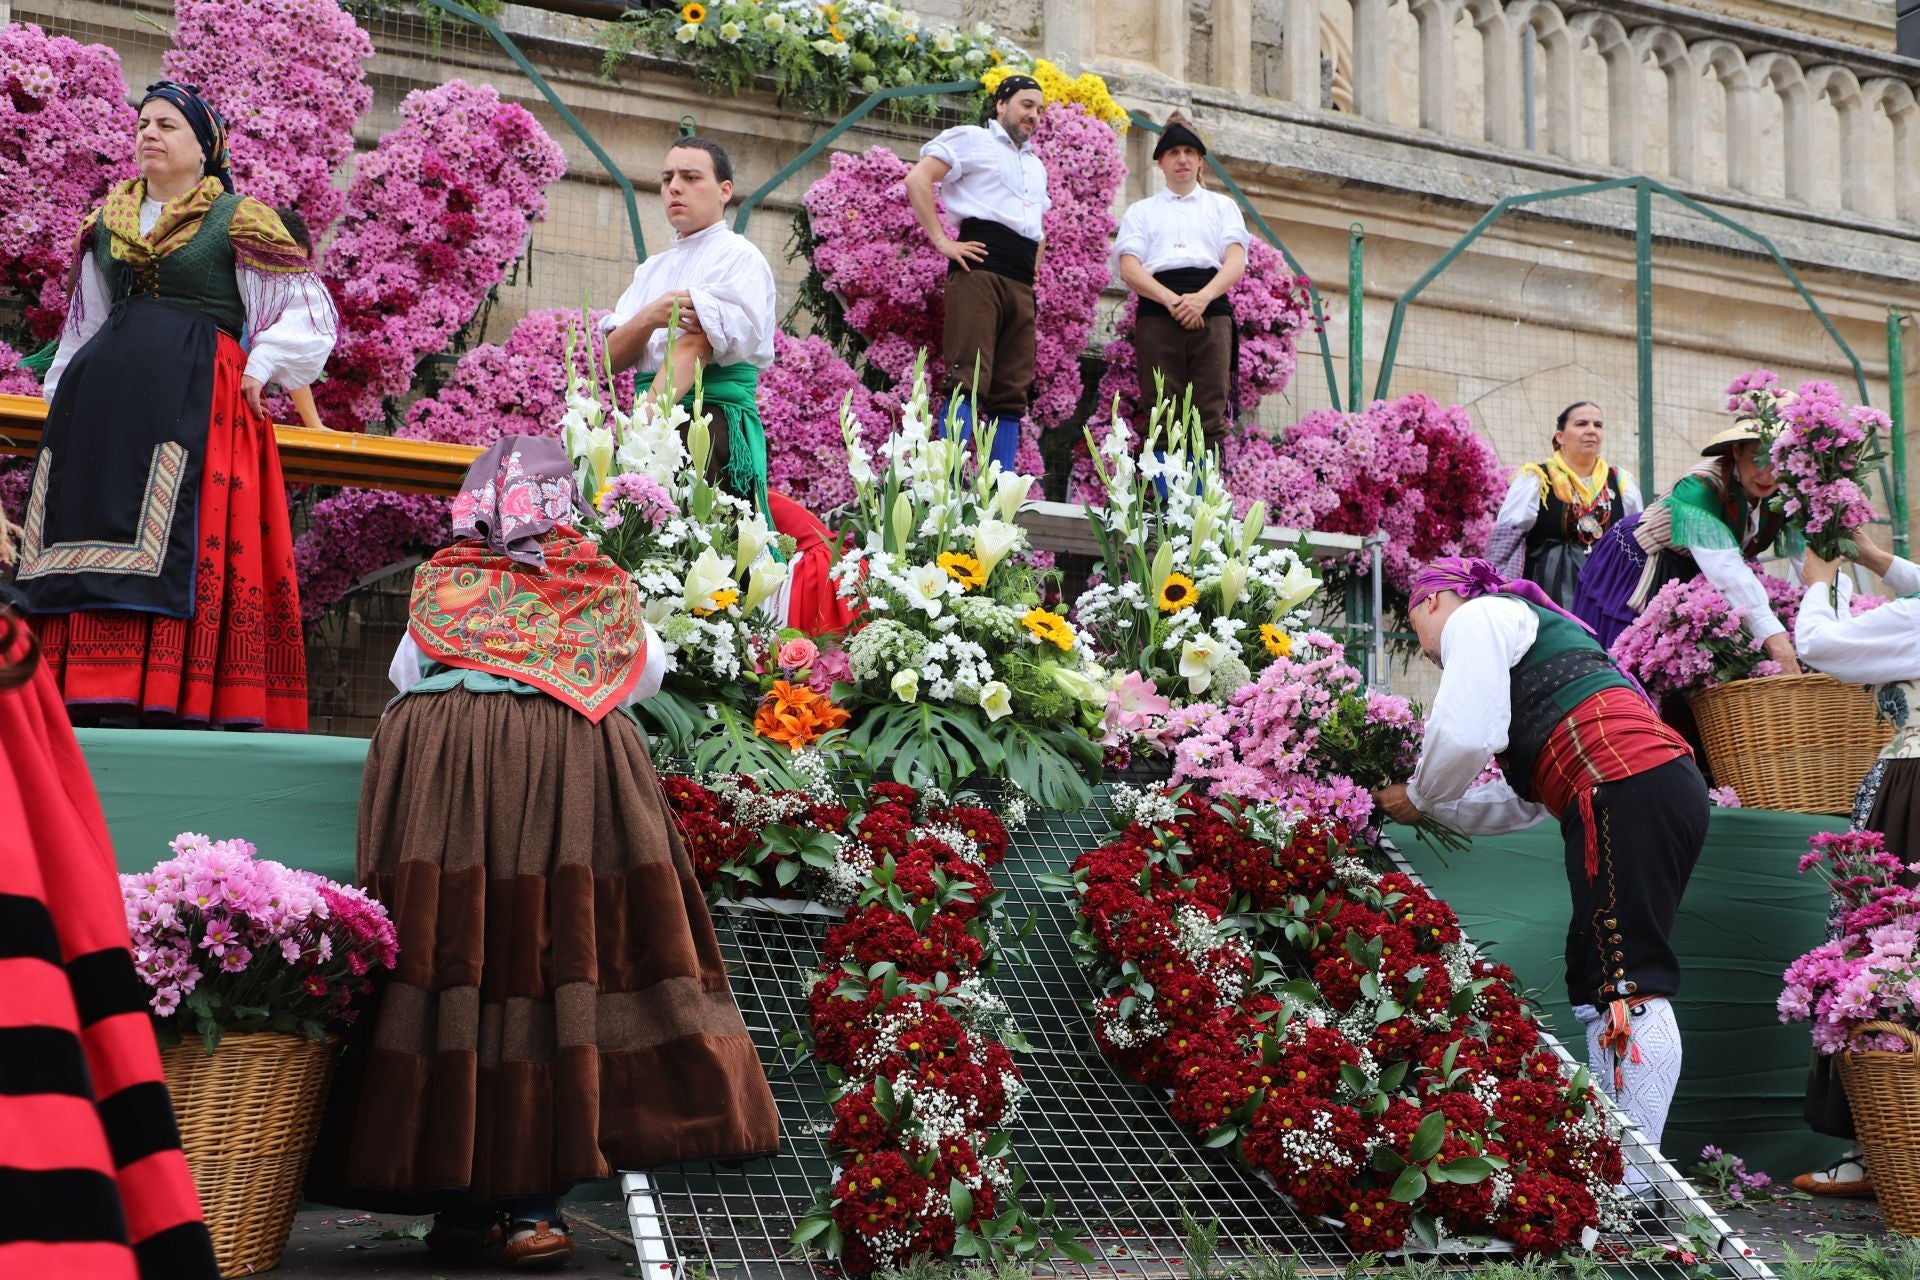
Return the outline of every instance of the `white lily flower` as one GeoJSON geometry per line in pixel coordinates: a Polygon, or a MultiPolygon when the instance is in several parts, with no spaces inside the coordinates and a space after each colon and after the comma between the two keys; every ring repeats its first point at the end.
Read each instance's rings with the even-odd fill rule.
{"type": "Polygon", "coordinates": [[[1190,692],[1195,695],[1204,693],[1212,681],[1214,672],[1226,655],[1225,649],[1216,638],[1204,633],[1187,641],[1183,646],[1178,670],[1180,675],[1188,679],[1190,692]]]}
{"type": "Polygon", "coordinates": [[[733,572],[737,578],[750,566],[756,563],[778,537],[766,524],[762,516],[756,512],[752,516],[740,519],[736,527],[737,547],[733,572]]]}
{"type": "Polygon", "coordinates": [[[1011,690],[1003,681],[994,680],[985,685],[980,689],[979,705],[985,712],[990,722],[999,720],[1012,713],[1011,690]]]}
{"type": "Polygon", "coordinates": [[[945,600],[958,585],[944,569],[936,564],[922,564],[912,567],[900,580],[901,586],[910,603],[936,619],[943,611],[945,600]]]}
{"type": "Polygon", "coordinates": [[[1026,535],[1019,526],[997,519],[983,519],[977,529],[974,541],[974,555],[981,563],[983,572],[990,577],[997,565],[1011,552],[1021,545],[1026,535]]]}
{"type": "Polygon", "coordinates": [[[683,592],[684,603],[688,609],[713,609],[713,596],[720,591],[734,587],[735,581],[725,561],[710,547],[701,552],[687,571],[683,592]]]}
{"type": "Polygon", "coordinates": [[[904,703],[914,703],[918,698],[919,673],[912,669],[904,669],[895,674],[890,683],[890,690],[904,703]]]}
{"type": "Polygon", "coordinates": [[[1011,523],[1026,500],[1034,482],[1034,477],[1002,472],[996,478],[995,508],[1001,520],[1011,523]]]}

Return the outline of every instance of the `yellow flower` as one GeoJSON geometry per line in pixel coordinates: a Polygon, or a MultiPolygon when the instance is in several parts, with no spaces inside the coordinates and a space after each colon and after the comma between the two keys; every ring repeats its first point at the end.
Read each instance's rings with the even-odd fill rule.
{"type": "Polygon", "coordinates": [[[1038,59],[1030,69],[1006,65],[998,52],[990,52],[994,64],[982,77],[983,90],[990,96],[1008,75],[1018,73],[1029,74],[1039,83],[1045,102],[1078,104],[1090,114],[1124,135],[1130,124],[1127,112],[1112,96],[1101,76],[1089,72],[1071,79],[1048,59],[1038,59]]]}
{"type": "Polygon", "coordinates": [[[1158,606],[1163,613],[1175,613],[1190,607],[1195,603],[1197,596],[1193,580],[1184,574],[1174,573],[1168,577],[1159,594],[1158,606]]]}
{"type": "Polygon", "coordinates": [[[1002,55],[997,51],[991,51],[989,56],[995,65],[1001,65],[1004,61],[1002,55]]]}
{"type": "Polygon", "coordinates": [[[698,25],[703,22],[707,14],[706,8],[695,0],[691,0],[680,10],[684,22],[690,25],[698,25]]]}
{"type": "Polygon", "coordinates": [[[840,27],[836,24],[829,27],[829,33],[832,39],[837,43],[844,43],[846,38],[840,27]]]}
{"type": "Polygon", "coordinates": [[[965,589],[972,589],[985,585],[987,576],[979,560],[965,553],[947,552],[937,556],[937,564],[965,589]]]}
{"type": "Polygon", "coordinates": [[[1261,626],[1260,635],[1266,649],[1274,658],[1284,658],[1290,656],[1292,645],[1291,638],[1276,625],[1269,623],[1261,626]]]}
{"type": "Polygon", "coordinates": [[[917,42],[917,34],[910,32],[905,34],[904,39],[906,43],[913,43],[917,42]]]}
{"type": "Polygon", "coordinates": [[[692,611],[699,616],[705,616],[730,608],[739,601],[739,591],[734,588],[724,588],[711,593],[707,607],[697,607],[692,611]]]}
{"type": "Polygon", "coordinates": [[[1038,608],[1031,608],[1022,618],[1023,625],[1038,639],[1053,644],[1064,652],[1074,645],[1074,636],[1071,626],[1057,614],[1038,608]]]}
{"type": "Polygon", "coordinates": [[[604,499],[611,489],[611,483],[604,483],[595,494],[591,504],[596,510],[600,507],[604,499]]]}

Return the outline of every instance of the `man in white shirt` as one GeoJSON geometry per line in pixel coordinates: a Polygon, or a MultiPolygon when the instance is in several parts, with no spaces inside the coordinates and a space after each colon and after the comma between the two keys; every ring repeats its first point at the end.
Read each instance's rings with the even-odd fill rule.
{"type": "Polygon", "coordinates": [[[1190,392],[1210,446],[1220,445],[1229,418],[1234,377],[1235,325],[1227,294],[1246,268],[1248,235],[1240,209],[1232,199],[1201,187],[1200,177],[1207,152],[1203,140],[1176,114],[1164,128],[1152,156],[1167,181],[1162,192],[1132,204],[1125,212],[1113,251],[1117,275],[1139,298],[1134,340],[1140,383],[1140,417],[1143,422],[1158,398],[1177,404],[1190,392]]]}
{"type": "Polygon", "coordinates": [[[715,430],[708,471],[723,488],[766,511],[767,447],[756,399],[759,371],[773,363],[777,295],[771,267],[756,246],[724,225],[721,218],[733,192],[733,168],[724,148],[706,139],[687,136],[671,146],[661,170],[661,198],[676,237],[667,249],[641,263],[612,313],[602,321],[609,364],[615,372],[636,366],[683,403],[690,399],[696,364],[700,366],[704,406],[724,419],[725,431],[715,430]],[[672,362],[666,362],[669,333],[678,308],[672,362]]]}
{"type": "Polygon", "coordinates": [[[1045,168],[1030,145],[1045,99],[1035,79],[1011,74],[995,89],[984,125],[953,127],[926,144],[905,182],[919,226],[950,264],[946,287],[944,352],[950,400],[955,401],[963,438],[970,437],[975,419],[992,427],[991,457],[1009,472],[1013,471],[1021,422],[1029,403],[1035,363],[1034,284],[1044,241],[1043,217],[1050,206],[1045,168]],[[947,235],[936,201],[936,185],[948,215],[958,220],[959,239],[947,235]]]}
{"type": "MultiPolygon", "coordinates": [[[[1584,624],[1525,579],[1508,581],[1485,559],[1444,558],[1427,567],[1414,581],[1409,614],[1424,654],[1442,668],[1441,682],[1425,726],[1421,758],[1411,783],[1385,788],[1374,797],[1391,819],[1412,825],[1428,815],[1471,835],[1520,830],[1551,816],[1561,821],[1572,910],[1565,955],[1569,1000],[1587,1032],[1590,1065],[1600,1085],[1657,1146],[1681,1069],[1681,1038],[1670,1003],[1681,977],[1670,938],[1681,899],[1707,834],[1707,788],[1685,742],[1661,721],[1641,690],[1615,666],[1584,624]],[[1491,759],[1499,761],[1506,781],[1472,787],[1491,759]]],[[[1644,1186],[1644,1178],[1629,1174],[1629,1187],[1644,1186]]]]}

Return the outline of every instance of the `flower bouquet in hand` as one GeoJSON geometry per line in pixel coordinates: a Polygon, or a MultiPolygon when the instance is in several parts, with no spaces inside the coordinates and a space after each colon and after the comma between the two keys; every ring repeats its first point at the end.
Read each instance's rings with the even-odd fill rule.
{"type": "Polygon", "coordinates": [[[1257,501],[1242,519],[1234,519],[1234,497],[1221,481],[1217,456],[1206,449],[1198,415],[1187,401],[1184,411],[1164,399],[1154,407],[1138,457],[1128,446],[1128,427],[1116,408],[1104,441],[1086,438],[1105,502],[1086,509],[1101,554],[1100,581],[1080,597],[1074,616],[1105,664],[1121,673],[1110,682],[1101,743],[1111,751],[1164,747],[1169,710],[1201,700],[1222,702],[1250,683],[1271,663],[1286,656],[1305,621],[1301,608],[1321,585],[1294,549],[1264,543],[1265,506],[1257,501]]]}
{"type": "Polygon", "coordinates": [[[225,1033],[274,1032],[323,1039],[357,1019],[356,999],[372,991],[371,970],[394,967],[397,956],[395,931],[384,907],[354,888],[260,857],[251,842],[183,833],[170,842],[174,856],[145,873],[119,877],[137,972],[150,990],[149,1004],[163,1045],[177,1044],[186,1036],[201,1037],[210,1055],[225,1033]]]}
{"type": "Polygon", "coordinates": [[[966,443],[952,418],[936,431],[923,364],[917,367],[898,430],[885,442],[878,471],[850,412],[843,411],[843,432],[856,495],[852,516],[857,535],[833,571],[839,594],[856,604],[863,623],[846,644],[857,723],[849,744],[875,764],[891,757],[893,778],[947,788],[975,772],[1001,773],[1049,808],[1078,808],[1092,798],[1086,775],[1100,765],[1100,753],[1087,734],[1106,704],[1106,673],[1094,662],[1083,634],[1062,615],[1044,608],[1034,571],[1021,555],[1028,537],[1014,521],[1034,478],[1003,472],[990,458],[987,432],[966,443]]]}
{"type": "Polygon", "coordinates": [[[1727,410],[1757,419],[1781,485],[1774,499],[1788,526],[1801,533],[1816,556],[1833,561],[1859,553],[1852,532],[1875,517],[1867,485],[1868,473],[1887,455],[1878,447],[1878,435],[1891,429],[1886,415],[1865,405],[1848,406],[1831,382],[1805,381],[1791,393],[1782,388],[1773,372],[1761,368],[1740,376],[1728,389],[1727,410]]]}
{"type": "Polygon", "coordinates": [[[660,392],[644,392],[623,411],[586,343],[587,377],[571,376],[559,434],[575,463],[579,492],[590,497],[580,528],[633,577],[646,616],[667,652],[668,675],[661,693],[641,704],[641,711],[665,740],[665,754],[712,771],[782,772],[792,742],[766,739],[755,731],[759,700],[749,694],[764,655],[777,648],[784,621],[787,564],[794,550],[750,503],[720,490],[705,478],[712,439],[712,416],[705,411],[701,377],[697,369],[691,409],[660,392]]]}
{"type": "Polygon", "coordinates": [[[1745,611],[1732,608],[1704,576],[1667,583],[1614,642],[1609,652],[1622,671],[1633,677],[1656,702],[1672,696],[1689,696],[1735,680],[1778,675],[1779,664],[1767,658],[1748,630],[1745,611]]]}
{"type": "MultiPolygon", "coordinates": [[[[1176,783],[1190,782],[1215,795],[1243,802],[1269,804],[1337,824],[1361,837],[1377,835],[1381,819],[1371,793],[1409,778],[1418,760],[1422,724],[1408,699],[1367,689],[1360,672],[1345,662],[1343,647],[1321,632],[1308,632],[1287,656],[1275,658],[1256,680],[1220,703],[1195,703],[1171,716],[1176,783]]],[[[1429,817],[1416,826],[1422,835],[1453,848],[1465,848],[1464,836],[1429,817]]]]}

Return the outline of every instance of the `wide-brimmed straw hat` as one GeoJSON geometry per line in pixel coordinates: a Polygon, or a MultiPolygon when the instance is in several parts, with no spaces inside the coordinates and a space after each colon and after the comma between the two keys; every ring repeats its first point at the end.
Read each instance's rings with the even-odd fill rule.
{"type": "Polygon", "coordinates": [[[1751,441],[1757,442],[1763,440],[1758,419],[1742,418],[1733,425],[1714,435],[1701,450],[1701,456],[1714,457],[1731,452],[1734,447],[1741,443],[1751,441]]]}

